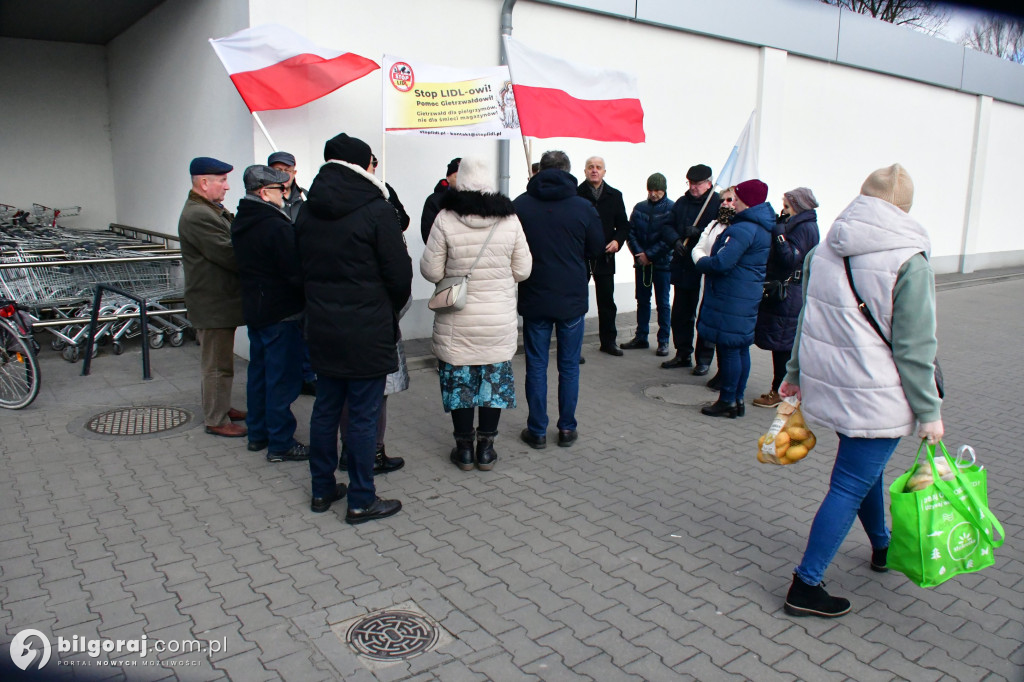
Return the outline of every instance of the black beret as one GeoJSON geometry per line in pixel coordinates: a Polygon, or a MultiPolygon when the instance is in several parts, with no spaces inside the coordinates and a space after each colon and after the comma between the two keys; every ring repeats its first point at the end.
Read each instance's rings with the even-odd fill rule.
{"type": "Polygon", "coordinates": [[[699,164],[691,167],[687,172],[686,179],[691,182],[698,182],[711,179],[712,175],[712,170],[708,165],[699,164]]]}
{"type": "Polygon", "coordinates": [[[192,160],[190,164],[190,175],[194,176],[201,175],[223,175],[233,171],[233,166],[226,163],[210,157],[197,157],[192,160]]]}

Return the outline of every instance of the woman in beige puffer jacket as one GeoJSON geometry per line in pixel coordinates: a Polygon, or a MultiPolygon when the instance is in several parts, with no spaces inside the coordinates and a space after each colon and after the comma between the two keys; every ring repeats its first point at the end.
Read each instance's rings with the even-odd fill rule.
{"type": "Polygon", "coordinates": [[[433,284],[444,278],[468,274],[486,241],[487,245],[470,277],[465,308],[461,310],[435,313],[431,350],[438,359],[442,399],[445,411],[452,415],[456,445],[449,458],[465,472],[476,466],[482,470],[492,470],[497,457],[493,447],[502,408],[516,407],[511,360],[517,348],[518,317],[516,307],[517,283],[528,278],[532,268],[532,256],[510,199],[496,192],[494,171],[481,158],[464,157],[453,188],[443,196],[442,209],[433,223],[420,264],[421,274],[433,284]],[[479,408],[479,428],[474,432],[474,409],[479,408]]]}

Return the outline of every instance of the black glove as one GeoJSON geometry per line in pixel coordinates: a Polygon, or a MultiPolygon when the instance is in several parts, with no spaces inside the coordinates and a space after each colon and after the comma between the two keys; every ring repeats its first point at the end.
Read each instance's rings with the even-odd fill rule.
{"type": "Polygon", "coordinates": [[[678,256],[683,257],[687,256],[688,254],[684,244],[684,239],[680,238],[675,241],[673,247],[674,251],[678,256]]]}

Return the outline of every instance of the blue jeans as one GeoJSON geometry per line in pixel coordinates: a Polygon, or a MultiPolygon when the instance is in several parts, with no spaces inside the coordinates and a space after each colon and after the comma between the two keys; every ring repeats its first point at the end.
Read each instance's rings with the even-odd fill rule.
{"type": "Polygon", "coordinates": [[[720,394],[719,399],[728,402],[743,401],[746,386],[750,371],[750,351],[749,346],[733,347],[726,347],[719,345],[716,348],[719,360],[720,394]]]}
{"type": "Polygon", "coordinates": [[[839,446],[831,477],[829,490],[813,520],[805,554],[795,573],[806,583],[814,586],[821,582],[825,572],[851,528],[855,517],[859,518],[868,536],[873,550],[888,547],[891,534],[885,523],[883,484],[883,474],[888,461],[899,443],[900,438],[854,438],[839,434],[839,446]]]}
{"type": "Polygon", "coordinates": [[[659,344],[666,344],[670,341],[671,329],[671,304],[670,300],[671,284],[671,272],[659,270],[650,265],[641,267],[635,269],[635,295],[637,302],[637,326],[636,337],[646,340],[649,334],[649,326],[651,314],[651,305],[652,289],[656,302],[657,310],[658,330],[657,339],[659,344]]]}
{"type": "Polygon", "coordinates": [[[274,452],[285,452],[295,445],[296,420],[290,407],[301,391],[301,329],[298,321],[284,321],[256,329],[249,328],[250,358],[247,373],[247,419],[248,437],[250,441],[269,441],[269,451],[274,452]]]}
{"type": "Polygon", "coordinates": [[[346,380],[320,375],[317,382],[317,391],[310,422],[310,467],[313,497],[332,497],[336,485],[335,474],[338,464],[338,444],[339,426],[342,410],[347,404],[348,422],[344,435],[349,481],[348,508],[367,508],[376,498],[373,471],[377,437],[377,420],[384,392],[386,376],[363,380],[346,380]]]}
{"type": "Polygon", "coordinates": [[[548,425],[547,406],[547,371],[549,360],[551,336],[554,327],[557,338],[558,400],[559,417],[556,427],[560,430],[576,430],[575,412],[579,393],[579,363],[584,332],[584,315],[568,320],[556,320],[549,318],[524,318],[523,332],[526,361],[526,376],[525,387],[529,411],[527,426],[530,432],[536,436],[544,436],[548,425]]]}

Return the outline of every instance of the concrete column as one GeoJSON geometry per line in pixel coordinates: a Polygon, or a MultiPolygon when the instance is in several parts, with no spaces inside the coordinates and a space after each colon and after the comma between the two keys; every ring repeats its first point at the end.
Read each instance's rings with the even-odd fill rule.
{"type": "Polygon", "coordinates": [[[973,137],[971,164],[967,191],[960,263],[960,273],[972,273],[975,269],[971,257],[976,253],[978,236],[981,226],[982,205],[985,169],[986,165],[993,98],[989,96],[979,95],[977,99],[973,137]]]}

